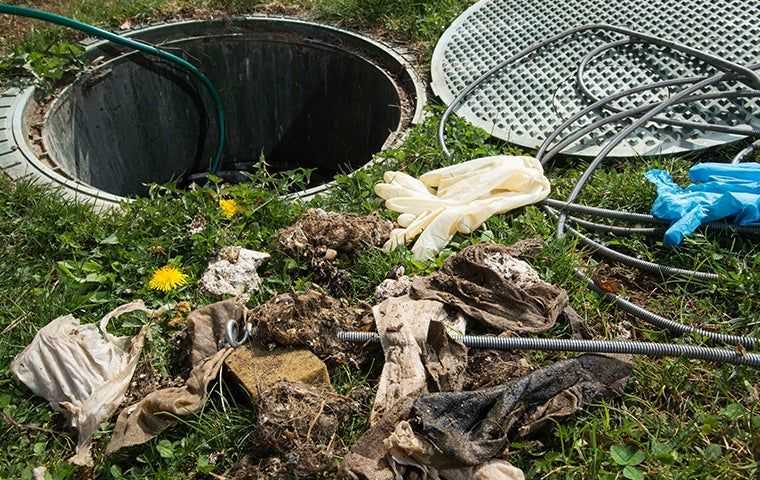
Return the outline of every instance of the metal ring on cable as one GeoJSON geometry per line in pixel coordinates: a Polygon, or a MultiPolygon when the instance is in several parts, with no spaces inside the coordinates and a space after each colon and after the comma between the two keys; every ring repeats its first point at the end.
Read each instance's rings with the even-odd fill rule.
{"type": "Polygon", "coordinates": [[[239,323],[235,320],[229,320],[226,325],[225,334],[226,343],[233,347],[238,347],[244,344],[252,335],[252,324],[246,321],[241,337],[239,323]]]}

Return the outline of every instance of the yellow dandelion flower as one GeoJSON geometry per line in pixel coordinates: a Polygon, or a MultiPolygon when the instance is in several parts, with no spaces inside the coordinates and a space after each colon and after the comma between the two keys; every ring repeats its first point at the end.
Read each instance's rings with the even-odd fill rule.
{"type": "Polygon", "coordinates": [[[236,215],[236,214],[240,212],[240,209],[236,201],[232,199],[219,199],[219,206],[222,211],[224,216],[229,219],[236,215]]]}
{"type": "Polygon", "coordinates": [[[149,288],[166,292],[176,289],[176,288],[187,284],[187,276],[175,266],[167,265],[156,270],[153,274],[149,282],[149,288]]]}

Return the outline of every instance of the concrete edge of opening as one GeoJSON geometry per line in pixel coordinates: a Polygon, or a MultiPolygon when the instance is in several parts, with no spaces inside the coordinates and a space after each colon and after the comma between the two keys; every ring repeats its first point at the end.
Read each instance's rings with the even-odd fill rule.
{"type": "MultiPolygon", "coordinates": [[[[111,194],[69,177],[43,152],[40,138],[32,138],[31,132],[40,126],[40,106],[35,99],[35,87],[22,88],[10,88],[0,93],[0,171],[13,180],[30,178],[59,190],[66,198],[91,204],[97,211],[112,208],[123,202],[130,202],[132,199],[111,194]]],[[[411,118],[390,134],[380,151],[400,145],[409,127],[422,121],[427,100],[425,83],[418,74],[412,61],[385,43],[338,27],[283,16],[250,15],[208,20],[196,20],[162,23],[124,33],[124,35],[147,41],[163,40],[169,37],[191,33],[194,28],[214,23],[240,28],[250,28],[254,25],[266,27],[286,23],[295,25],[300,28],[325,30],[344,42],[340,45],[356,46],[351,52],[369,61],[382,61],[385,66],[395,64],[399,66],[392,74],[414,91],[414,105],[410,106],[411,118]]],[[[110,42],[94,39],[87,39],[82,42],[86,47],[85,56],[91,62],[105,56],[113,57],[130,53],[116,49],[110,42]]],[[[307,199],[332,187],[334,181],[287,196],[292,199],[298,198],[307,199]]],[[[357,170],[373,165],[379,160],[375,157],[357,170]]],[[[67,87],[55,97],[65,94],[67,87]]]]}

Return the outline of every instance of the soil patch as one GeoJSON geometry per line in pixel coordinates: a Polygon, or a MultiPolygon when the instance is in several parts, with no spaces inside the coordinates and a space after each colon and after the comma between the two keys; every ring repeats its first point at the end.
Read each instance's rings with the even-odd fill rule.
{"type": "Polygon", "coordinates": [[[272,343],[282,346],[298,348],[308,348],[330,366],[341,364],[363,365],[373,350],[362,345],[339,341],[336,336],[338,331],[370,330],[374,324],[368,308],[348,305],[319,291],[311,290],[304,293],[287,293],[278,295],[253,310],[249,316],[255,323],[255,335],[259,341],[265,344],[272,343]]]}

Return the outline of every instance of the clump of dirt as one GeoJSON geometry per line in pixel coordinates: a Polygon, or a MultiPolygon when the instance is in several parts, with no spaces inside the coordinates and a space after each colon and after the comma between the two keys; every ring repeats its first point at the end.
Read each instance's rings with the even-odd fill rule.
{"type": "Polygon", "coordinates": [[[163,388],[183,386],[184,380],[180,377],[168,377],[164,376],[154,367],[150,361],[141,360],[133,376],[123,401],[122,405],[131,405],[136,403],[141,400],[150,393],[163,388]]]}
{"type": "Polygon", "coordinates": [[[248,317],[255,321],[255,335],[263,344],[272,343],[282,346],[307,348],[331,366],[343,364],[362,365],[371,353],[371,349],[355,344],[338,341],[337,336],[338,331],[368,330],[372,328],[372,319],[369,309],[365,307],[350,306],[323,293],[316,290],[309,290],[304,293],[286,293],[278,295],[253,310],[248,317]]]}
{"type": "Polygon", "coordinates": [[[314,273],[318,282],[325,284],[332,293],[339,294],[346,292],[350,285],[350,274],[333,263],[340,255],[349,255],[364,248],[382,246],[388,238],[393,227],[392,223],[375,215],[362,216],[325,211],[321,209],[308,209],[296,223],[280,231],[277,238],[278,246],[284,253],[306,261],[310,270],[314,273]]]}
{"type": "Polygon", "coordinates": [[[536,256],[544,248],[544,241],[542,237],[529,237],[531,238],[522,239],[515,242],[507,247],[510,255],[517,257],[522,257],[531,258],[536,256]]]}
{"type": "Polygon", "coordinates": [[[471,349],[468,353],[468,360],[465,372],[464,390],[478,390],[504,384],[529,374],[534,368],[523,355],[507,351],[471,349]]]}
{"type": "Polygon", "coordinates": [[[374,246],[380,248],[387,240],[393,227],[392,223],[374,214],[366,216],[333,212],[327,212],[321,209],[308,209],[296,223],[282,230],[277,237],[282,248],[289,253],[298,254],[310,248],[324,247],[334,250],[339,253],[352,253],[363,248],[374,246]]]}
{"type": "Polygon", "coordinates": [[[307,385],[298,383],[280,382],[266,392],[258,396],[257,407],[258,417],[256,430],[259,442],[276,453],[279,461],[271,459],[261,463],[267,474],[266,478],[335,478],[338,470],[338,461],[349,451],[340,434],[341,426],[348,418],[366,413],[361,404],[352,398],[336,394],[331,387],[322,385],[307,385]]]}
{"type": "Polygon", "coordinates": [[[232,467],[231,471],[224,476],[225,479],[234,480],[261,480],[290,479],[291,477],[288,473],[282,461],[279,457],[271,457],[260,459],[253,456],[246,456],[232,467]]]}
{"type": "Polygon", "coordinates": [[[526,262],[513,257],[505,252],[495,252],[483,258],[483,263],[494,271],[501,275],[506,281],[510,282],[521,289],[528,289],[542,280],[537,272],[526,262]]]}

